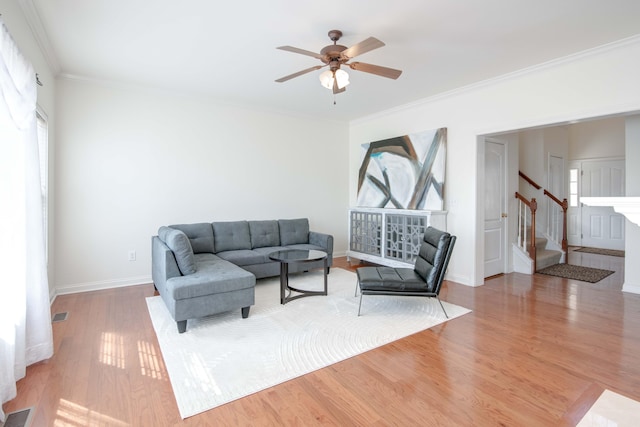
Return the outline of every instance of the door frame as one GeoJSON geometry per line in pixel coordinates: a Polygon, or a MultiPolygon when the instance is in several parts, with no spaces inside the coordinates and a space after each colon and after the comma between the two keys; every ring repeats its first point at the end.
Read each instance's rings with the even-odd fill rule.
{"type": "MultiPolygon", "coordinates": [[[[577,188],[577,202],[576,206],[571,206],[571,193],[570,188],[567,195],[568,202],[569,200],[567,215],[567,238],[569,246],[582,246],[582,212],[580,199],[581,195],[581,189],[582,181],[581,183],[582,169],[582,160],[570,160],[568,165],[569,173],[572,169],[576,169],[578,175],[576,184],[577,188]],[[577,234],[570,234],[572,227],[576,230],[577,234]],[[575,219],[575,223],[571,223],[573,219],[575,219]]],[[[570,183],[570,178],[567,174],[567,182],[570,183]]]]}

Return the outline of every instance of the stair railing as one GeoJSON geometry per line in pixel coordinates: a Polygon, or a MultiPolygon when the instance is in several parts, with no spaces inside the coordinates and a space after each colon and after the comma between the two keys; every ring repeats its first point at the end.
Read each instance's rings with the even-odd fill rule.
{"type": "Polygon", "coordinates": [[[535,227],[535,221],[537,206],[537,202],[535,198],[529,200],[516,191],[515,196],[518,200],[518,229],[517,244],[520,248],[528,253],[533,262],[533,271],[536,271],[536,258],[535,227]],[[526,232],[530,228],[530,233],[526,232]]]}
{"type": "MultiPolygon", "coordinates": [[[[566,254],[568,249],[567,232],[567,218],[568,202],[566,198],[561,201],[556,197],[545,189],[543,194],[556,204],[550,209],[549,216],[547,223],[547,234],[557,242],[561,242],[562,249],[566,254]],[[561,230],[556,217],[559,212],[560,212],[560,208],[562,211],[562,226],[561,230]]],[[[565,261],[566,263],[566,256],[565,261]]]]}
{"type": "Polygon", "coordinates": [[[519,176],[529,183],[531,185],[537,190],[540,190],[542,187],[533,180],[523,173],[524,172],[519,171],[519,176]]]}
{"type": "MultiPolygon", "coordinates": [[[[549,218],[547,218],[547,235],[557,243],[560,244],[562,249],[566,254],[568,249],[567,230],[567,218],[568,202],[566,198],[561,201],[555,196],[547,190],[543,188],[533,180],[523,173],[520,170],[518,175],[537,190],[542,189],[545,196],[554,203],[549,211],[549,218]],[[560,221],[556,221],[556,217],[561,214],[562,215],[561,228],[560,227],[560,221]]],[[[567,261],[565,255],[565,264],[567,261]]],[[[535,234],[533,238],[535,240],[535,234]]]]}

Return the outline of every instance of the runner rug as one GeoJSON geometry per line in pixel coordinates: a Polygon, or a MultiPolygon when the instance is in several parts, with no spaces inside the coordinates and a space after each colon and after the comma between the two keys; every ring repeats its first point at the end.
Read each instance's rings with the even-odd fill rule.
{"type": "Polygon", "coordinates": [[[606,249],[586,247],[582,247],[574,251],[579,252],[587,253],[604,255],[620,257],[625,257],[625,251],[623,250],[606,249]]]}
{"type": "Polygon", "coordinates": [[[608,276],[614,273],[614,271],[600,269],[567,264],[556,264],[537,271],[537,273],[581,281],[593,283],[596,283],[608,276]]]}
{"type": "MultiPolygon", "coordinates": [[[[359,297],[354,296],[356,273],[333,267],[328,279],[329,296],[313,296],[292,301],[283,306],[279,302],[279,278],[260,279],[256,285],[256,301],[247,319],[241,319],[240,310],[196,320],[189,320],[186,333],[178,334],[176,326],[160,296],[147,298],[147,304],[181,416],[185,418],[300,376],[442,323],[447,320],[437,301],[431,298],[392,296],[364,296],[361,315],[357,317],[359,297]]],[[[289,285],[303,289],[321,289],[323,280],[321,270],[291,276],[289,285]]],[[[451,320],[471,310],[442,301],[451,320]]]]}

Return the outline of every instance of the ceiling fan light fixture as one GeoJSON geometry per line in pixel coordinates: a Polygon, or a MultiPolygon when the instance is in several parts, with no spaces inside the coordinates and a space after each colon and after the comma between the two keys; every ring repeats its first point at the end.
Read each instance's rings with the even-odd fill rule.
{"type": "Polygon", "coordinates": [[[333,72],[329,70],[326,70],[319,75],[319,78],[322,86],[328,89],[332,89],[333,85],[333,72]]]}
{"type": "Polygon", "coordinates": [[[318,76],[322,86],[328,89],[332,90],[334,85],[334,77],[337,81],[337,85],[340,90],[349,84],[349,76],[347,72],[343,70],[339,69],[335,71],[327,70],[323,72],[318,76]]]}
{"type": "Polygon", "coordinates": [[[341,89],[345,87],[350,83],[349,80],[349,76],[347,72],[341,69],[339,69],[335,71],[335,77],[337,81],[338,88],[341,89]]]}

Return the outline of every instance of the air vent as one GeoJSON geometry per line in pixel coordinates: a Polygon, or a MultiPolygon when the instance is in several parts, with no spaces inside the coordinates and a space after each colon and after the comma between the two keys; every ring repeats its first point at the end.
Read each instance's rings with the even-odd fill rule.
{"type": "Polygon", "coordinates": [[[64,312],[60,313],[57,313],[53,316],[52,321],[53,322],[59,322],[67,320],[68,312],[64,312]]]}
{"type": "Polygon", "coordinates": [[[6,420],[3,427],[29,427],[31,423],[31,416],[33,407],[24,409],[6,415],[6,420]]]}

